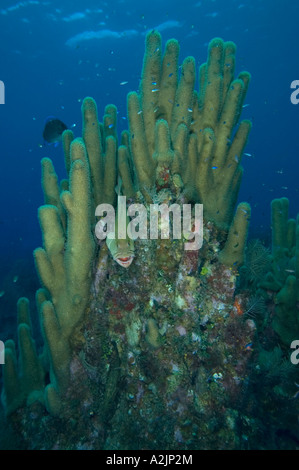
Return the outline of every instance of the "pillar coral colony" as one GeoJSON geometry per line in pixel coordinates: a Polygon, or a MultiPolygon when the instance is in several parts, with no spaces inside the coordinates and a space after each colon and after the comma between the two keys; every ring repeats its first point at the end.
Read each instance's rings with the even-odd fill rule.
{"type": "Polygon", "coordinates": [[[194,210],[192,215],[192,204],[183,204],[182,207],[178,204],[166,205],[168,204],[149,204],[149,215],[146,207],[142,204],[130,204],[127,209],[125,196],[118,196],[118,201],[116,213],[114,207],[109,204],[101,204],[96,207],[95,215],[102,218],[97,223],[95,229],[95,234],[99,240],[103,240],[107,238],[114,239],[124,239],[129,238],[132,240],[148,238],[148,223],[149,225],[149,238],[153,240],[158,238],[160,228],[161,239],[170,239],[170,213],[172,213],[172,239],[181,239],[183,232],[183,237],[189,241],[184,243],[184,250],[197,250],[201,248],[203,243],[203,204],[194,204],[194,210]],[[160,214],[160,225],[159,222],[159,212],[160,214]]]}

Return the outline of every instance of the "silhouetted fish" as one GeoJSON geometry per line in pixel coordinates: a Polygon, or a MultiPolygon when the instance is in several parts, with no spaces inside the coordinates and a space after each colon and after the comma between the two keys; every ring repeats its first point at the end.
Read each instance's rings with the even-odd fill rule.
{"type": "Polygon", "coordinates": [[[67,128],[67,126],[60,120],[53,116],[49,116],[46,120],[43,135],[44,142],[49,144],[53,144],[53,143],[57,145],[62,139],[62,134],[67,128]]]}

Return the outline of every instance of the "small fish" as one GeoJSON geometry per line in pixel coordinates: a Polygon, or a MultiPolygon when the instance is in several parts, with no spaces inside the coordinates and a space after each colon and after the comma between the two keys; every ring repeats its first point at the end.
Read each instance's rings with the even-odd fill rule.
{"type": "Polygon", "coordinates": [[[44,143],[51,144],[55,144],[55,147],[62,140],[62,136],[63,132],[67,129],[67,126],[60,120],[53,116],[49,116],[46,120],[44,128],[43,135],[44,143]]]}
{"type": "Polygon", "coordinates": [[[216,166],[212,166],[213,171],[214,169],[218,169],[218,167],[216,166]]]}
{"type": "Polygon", "coordinates": [[[120,82],[120,85],[122,86],[128,84],[128,81],[124,81],[120,82]]]}
{"type": "Polygon", "coordinates": [[[214,11],[216,12],[213,12],[205,14],[206,17],[214,18],[218,16],[218,12],[214,11]]]}
{"type": "Polygon", "coordinates": [[[295,273],[295,270],[291,269],[285,269],[285,272],[291,273],[295,273]]]}
{"type": "Polygon", "coordinates": [[[252,346],[253,343],[251,342],[247,344],[246,343],[245,350],[249,351],[253,351],[252,346]]]}

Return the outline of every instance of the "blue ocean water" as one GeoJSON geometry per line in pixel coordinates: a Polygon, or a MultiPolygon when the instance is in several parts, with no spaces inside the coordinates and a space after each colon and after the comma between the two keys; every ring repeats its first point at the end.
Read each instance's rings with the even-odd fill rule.
{"type": "MultiPolygon", "coordinates": [[[[76,136],[81,136],[81,102],[85,96],[92,96],[98,104],[99,116],[103,115],[105,105],[113,103],[117,106],[119,115],[119,131],[126,128],[126,96],[129,91],[138,89],[143,57],[145,34],[152,29],[160,30],[164,42],[173,37],[179,40],[181,47],[181,61],[188,55],[195,56],[198,66],[206,60],[208,41],[217,36],[237,43],[236,73],[245,70],[251,72],[252,78],[242,117],[252,120],[253,126],[243,161],[244,175],[239,199],[249,202],[252,206],[251,235],[270,240],[270,203],[273,198],[285,196],[290,199],[290,216],[295,217],[299,207],[298,176],[299,162],[299,106],[291,103],[291,82],[299,78],[297,27],[299,4],[296,0],[189,0],[185,2],[173,0],[114,0],[106,1],[84,0],[28,0],[18,1],[0,0],[0,78],[5,86],[5,104],[0,105],[1,178],[0,189],[1,210],[0,219],[1,234],[0,239],[0,309],[2,317],[14,316],[16,301],[22,295],[33,296],[38,283],[32,256],[33,249],[42,244],[36,211],[43,202],[40,180],[40,160],[46,156],[52,158],[60,178],[65,176],[62,146],[43,146],[42,132],[47,116],[54,115],[72,128],[76,136]]],[[[1,339],[11,334],[9,322],[1,339]]]]}

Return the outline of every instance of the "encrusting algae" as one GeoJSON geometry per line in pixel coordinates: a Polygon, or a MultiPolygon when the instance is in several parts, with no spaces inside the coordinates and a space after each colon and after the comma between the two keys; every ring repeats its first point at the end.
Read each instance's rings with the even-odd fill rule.
{"type": "MultiPolygon", "coordinates": [[[[196,77],[194,57],[187,57],[178,71],[179,43],[173,39],[168,41],[163,55],[160,34],[154,31],[148,34],[139,91],[128,93],[128,130],[122,133],[118,142],[115,105],[106,106],[102,124],[98,120],[96,102],[88,96],[82,103],[83,130],[81,138],[75,138],[71,130],[64,131],[63,144],[68,178],[59,185],[51,159],[42,160],[45,205],[38,210],[44,246],[35,250],[35,260],[42,286],[35,295],[44,345],[42,351],[37,351],[32,336],[28,301],[21,298],[18,304],[18,344],[7,340],[2,401],[9,424],[20,438],[21,446],[30,449],[220,449],[247,448],[256,428],[255,420],[249,417],[244,401],[247,392],[252,359],[252,348],[248,348],[256,336],[256,325],[252,319],[240,314],[235,298],[238,280],[238,267],[244,263],[250,206],[243,202],[235,209],[243,171],[240,163],[252,123],[239,120],[250,78],[246,71],[235,77],[235,44],[216,38],[210,42],[207,62],[199,68],[199,91],[194,89],[196,77]],[[202,248],[195,250],[184,250],[185,239],[151,239],[148,226],[146,236],[134,239],[107,237],[107,243],[95,236],[95,228],[104,215],[95,211],[100,204],[111,204],[118,215],[116,185],[121,180],[121,196],[126,196],[127,205],[134,203],[149,213],[151,204],[203,205],[202,248]]],[[[173,219],[166,214],[159,218],[159,227],[173,219]]],[[[240,295],[245,306],[250,292],[244,290],[240,295]]],[[[133,220],[125,214],[126,226],[133,220]]]]}

